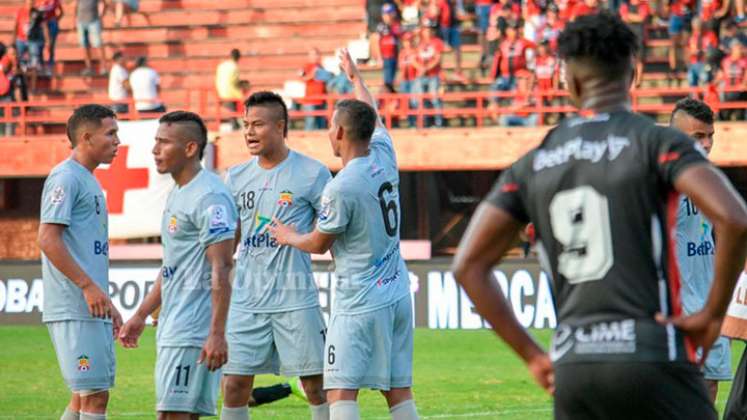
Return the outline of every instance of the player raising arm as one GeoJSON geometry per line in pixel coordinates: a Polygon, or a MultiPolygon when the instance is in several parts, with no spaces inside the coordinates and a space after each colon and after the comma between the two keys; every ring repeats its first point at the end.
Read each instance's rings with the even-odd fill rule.
{"type": "Polygon", "coordinates": [[[712,419],[717,418],[695,359],[695,348],[702,347],[707,352],[717,335],[747,250],[747,208],[726,179],[696,148],[692,140],[677,130],[656,126],[650,119],[631,113],[629,91],[634,78],[635,35],[618,17],[604,13],[581,17],[567,26],[559,39],[559,53],[565,64],[571,100],[580,109],[594,112],[590,117],[569,118],[549,132],[542,143],[507,169],[485,201],[478,208],[459,247],[454,264],[455,277],[496,332],[522,357],[539,383],[554,394],[555,419],[629,419],[633,418],[712,419]],[[531,221],[535,226],[538,251],[545,270],[552,275],[558,323],[549,357],[515,320],[491,272],[524,225],[531,221]],[[713,287],[703,310],[684,317],[673,233],[680,193],[686,194],[714,225],[718,239],[713,287]]]}
{"type": "Polygon", "coordinates": [[[399,174],[392,140],[377,115],[374,100],[347,51],[343,50],[340,55],[342,69],[354,85],[356,99],[337,102],[329,135],[333,153],[342,160],[343,168],[325,187],[316,229],[306,234],[299,234],[295,229],[276,220],[271,232],[280,244],[293,246],[307,252],[322,253],[332,248],[337,280],[330,324],[325,346],[324,388],[330,405],[330,420],[353,420],[361,418],[356,399],[360,388],[378,389],[385,395],[393,419],[409,420],[418,418],[411,390],[412,374],[413,333],[408,271],[400,253],[399,174]]]}

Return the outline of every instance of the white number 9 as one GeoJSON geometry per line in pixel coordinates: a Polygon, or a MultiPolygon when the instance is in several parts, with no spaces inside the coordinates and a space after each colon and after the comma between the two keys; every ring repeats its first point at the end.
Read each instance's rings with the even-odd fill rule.
{"type": "Polygon", "coordinates": [[[550,206],[551,225],[554,237],[562,246],[562,251],[558,257],[558,272],[564,276],[570,284],[599,280],[604,277],[613,265],[614,259],[611,236],[609,211],[607,198],[603,196],[590,186],[582,186],[573,189],[560,192],[553,197],[550,206]]]}

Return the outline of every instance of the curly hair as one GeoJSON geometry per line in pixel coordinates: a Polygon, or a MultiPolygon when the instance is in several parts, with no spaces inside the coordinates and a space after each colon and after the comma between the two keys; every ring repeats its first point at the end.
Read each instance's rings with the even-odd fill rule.
{"type": "Polygon", "coordinates": [[[715,117],[713,112],[707,104],[699,100],[690,97],[679,100],[676,104],[675,108],[671,114],[670,121],[678,111],[683,111],[688,115],[706,124],[714,124],[715,117]]]}

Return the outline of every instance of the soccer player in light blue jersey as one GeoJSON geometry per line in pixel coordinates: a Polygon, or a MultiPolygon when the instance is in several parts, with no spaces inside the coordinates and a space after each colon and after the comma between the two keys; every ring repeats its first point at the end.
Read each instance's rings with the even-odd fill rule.
{"type": "Polygon", "coordinates": [[[224,406],[220,416],[224,420],[248,420],[247,404],[250,400],[255,375],[269,373],[300,377],[314,420],[329,419],[329,410],[322,387],[323,355],[326,329],[319,303],[318,291],[314,280],[309,253],[289,246],[282,246],[269,235],[268,228],[273,217],[293,225],[301,232],[311,232],[319,213],[322,193],[332,175],[327,167],[320,162],[289,149],[286,144],[288,118],[285,104],[280,96],[271,92],[256,92],[246,99],[243,134],[252,159],[228,169],[225,180],[240,216],[240,230],[237,235],[239,250],[227,329],[229,361],[224,368],[224,406]]]}
{"type": "Polygon", "coordinates": [[[42,273],[44,288],[43,322],[47,325],[56,353],[64,381],[72,392],[71,400],[61,420],[105,420],[110,388],[114,387],[115,361],[113,341],[122,323],[121,317],[109,298],[108,215],[104,194],[92,172],[101,164],[112,162],[120,142],[117,135],[118,128],[115,115],[110,109],[100,105],[84,105],[74,111],[67,124],[67,133],[73,149],[72,155],[54,168],[46,179],[41,200],[41,215],[38,239],[42,255],[42,273]]]}
{"type": "MultiPolygon", "coordinates": [[[[687,196],[681,196],[679,203],[677,215],[676,237],[677,259],[681,274],[683,310],[688,315],[700,310],[705,304],[713,279],[714,270],[713,263],[715,248],[712,225],[687,196]]],[[[706,154],[710,153],[714,140],[714,114],[707,104],[695,99],[685,98],[677,103],[671,116],[670,125],[688,135],[701,145],[706,154]]],[[[703,368],[703,372],[712,402],[716,400],[718,389],[718,382],[732,380],[731,363],[730,340],[722,336],[717,339],[707,356],[703,368]]]]}
{"type": "Polygon", "coordinates": [[[225,337],[225,327],[229,306],[231,290],[229,276],[232,266],[233,242],[237,220],[236,210],[229,191],[218,176],[202,167],[200,163],[207,141],[207,130],[201,118],[192,112],[176,111],[164,115],[160,119],[153,152],[158,173],[170,173],[176,184],[168,196],[162,220],[163,263],[161,271],[151,292],[147,295],[135,314],[122,328],[119,339],[126,348],[136,347],[147,318],[160,305],[160,311],[157,334],[156,383],[156,409],[159,420],[183,420],[215,415],[221,375],[220,368],[227,362],[227,345],[225,337]]]}
{"type": "Polygon", "coordinates": [[[322,253],[330,249],[334,257],[336,278],[335,297],[325,348],[324,386],[330,405],[330,419],[335,420],[354,420],[360,418],[357,402],[358,390],[362,388],[378,389],[385,395],[393,420],[409,420],[418,418],[412,394],[413,318],[410,297],[408,272],[400,251],[400,234],[399,173],[392,141],[377,113],[375,100],[368,90],[348,52],[344,50],[340,53],[341,67],[354,85],[356,100],[344,100],[337,103],[329,132],[329,137],[334,154],[342,159],[343,169],[325,187],[316,229],[309,233],[300,232],[278,219],[270,229],[277,243],[293,246],[307,252],[322,253]]]}

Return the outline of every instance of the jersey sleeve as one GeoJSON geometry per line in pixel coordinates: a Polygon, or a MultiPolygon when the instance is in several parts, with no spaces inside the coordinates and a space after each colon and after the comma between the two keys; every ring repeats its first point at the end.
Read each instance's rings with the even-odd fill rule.
{"type": "Polygon", "coordinates": [[[58,172],[50,176],[45,182],[41,202],[41,214],[40,223],[60,224],[68,226],[71,224],[72,213],[80,188],[79,184],[76,179],[73,173],[67,172],[58,172]]]}
{"type": "Polygon", "coordinates": [[[325,188],[328,183],[332,177],[330,172],[328,168],[321,166],[318,173],[317,177],[312,186],[309,197],[311,203],[318,217],[322,210],[322,199],[325,188]]]}
{"type": "Polygon", "coordinates": [[[321,200],[321,209],[318,214],[317,228],[320,232],[330,234],[338,234],[345,231],[351,219],[351,205],[350,200],[354,198],[350,195],[343,194],[340,188],[334,183],[330,181],[325,188],[321,200]]]}
{"type": "Polygon", "coordinates": [[[656,176],[666,185],[673,189],[675,180],[686,168],[694,164],[708,163],[704,149],[688,136],[677,130],[661,127],[658,132],[658,138],[654,141],[648,142],[649,146],[649,160],[654,163],[656,176]]]}
{"type": "Polygon", "coordinates": [[[507,211],[513,217],[517,220],[523,223],[527,223],[530,221],[526,205],[521,194],[521,182],[518,169],[516,164],[503,172],[491,191],[486,198],[485,202],[507,211]]]}
{"type": "Polygon", "coordinates": [[[199,231],[199,241],[204,247],[229,239],[233,239],[237,225],[237,213],[235,208],[235,204],[228,194],[222,193],[209,193],[200,202],[195,211],[194,218],[194,222],[199,231]]]}
{"type": "Polygon", "coordinates": [[[382,127],[376,127],[372,136],[371,142],[370,144],[372,149],[379,151],[393,161],[396,161],[396,154],[391,137],[386,128],[382,127]]]}

